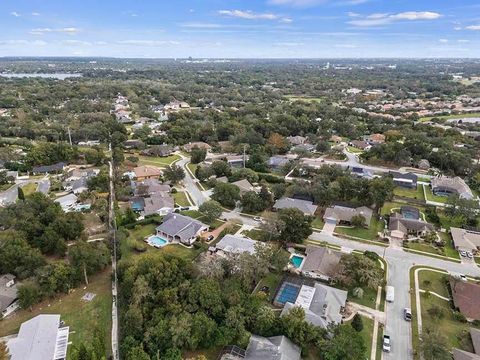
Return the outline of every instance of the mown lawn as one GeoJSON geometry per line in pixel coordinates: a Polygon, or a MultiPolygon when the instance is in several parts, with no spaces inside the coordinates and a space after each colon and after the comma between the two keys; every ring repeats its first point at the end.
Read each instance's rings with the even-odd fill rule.
{"type": "Polygon", "coordinates": [[[37,187],[37,184],[35,183],[29,183],[25,185],[22,188],[24,195],[27,196],[32,194],[36,191],[37,187]]]}
{"type": "Polygon", "coordinates": [[[188,163],[187,165],[188,169],[192,172],[193,175],[195,175],[195,172],[198,166],[198,164],[188,163]]]}
{"type": "Polygon", "coordinates": [[[242,234],[254,240],[263,241],[264,237],[264,232],[261,230],[255,229],[251,229],[253,230],[246,230],[242,232],[242,234]]]}
{"type": "Polygon", "coordinates": [[[104,332],[105,336],[105,342],[107,354],[109,354],[111,345],[110,337],[111,331],[111,307],[112,303],[111,288],[111,269],[107,268],[101,273],[91,277],[89,285],[84,289],[84,285],[76,289],[68,295],[60,295],[53,299],[46,300],[34,306],[32,311],[26,310],[17,311],[14,315],[0,322],[0,337],[17,333],[22,322],[26,321],[40,314],[60,314],[61,318],[70,329],[69,341],[73,342],[69,349],[69,354],[74,346],[79,346],[82,342],[90,345],[92,338],[94,329],[98,328],[104,332]],[[88,292],[96,294],[95,298],[91,302],[87,302],[80,299],[88,292]]]}
{"type": "Polygon", "coordinates": [[[378,232],[382,231],[384,227],[384,222],[379,220],[374,217],[372,217],[371,223],[369,228],[359,228],[343,227],[337,226],[334,232],[347,235],[364,239],[369,240],[375,240],[378,232]]]}
{"type": "Polygon", "coordinates": [[[355,287],[350,287],[352,288],[345,289],[343,290],[348,290],[347,300],[352,302],[369,307],[370,308],[375,309],[377,294],[377,290],[372,288],[364,287],[362,287],[363,291],[363,297],[359,298],[353,295],[353,291],[355,287]]]}
{"type": "Polygon", "coordinates": [[[317,229],[323,229],[324,225],[324,223],[323,219],[318,216],[316,216],[313,221],[311,226],[317,229]]]}
{"type": "Polygon", "coordinates": [[[420,289],[434,292],[440,295],[445,297],[449,297],[448,286],[446,282],[448,278],[447,274],[440,273],[433,271],[426,270],[422,270],[418,272],[419,285],[420,289]]]}
{"type": "Polygon", "coordinates": [[[423,186],[419,185],[416,189],[412,189],[401,187],[398,186],[394,188],[394,195],[411,198],[413,199],[424,200],[423,186]]]}
{"type": "Polygon", "coordinates": [[[443,120],[454,119],[465,118],[480,117],[480,113],[467,113],[465,114],[454,114],[441,116],[423,117],[419,119],[420,122],[424,122],[429,121],[434,118],[437,118],[443,120]]]}
{"type": "Polygon", "coordinates": [[[169,166],[176,161],[180,160],[182,158],[178,155],[174,154],[167,157],[143,156],[138,156],[139,160],[139,165],[149,165],[161,167],[165,167],[169,166]]]}
{"type": "MultiPolygon", "coordinates": [[[[364,316],[362,316],[363,328],[361,332],[359,333],[364,342],[365,345],[367,349],[367,359],[370,359],[371,355],[371,351],[373,335],[374,321],[374,320],[364,316]]],[[[351,325],[352,320],[345,323],[346,324],[351,325]]]]}
{"type": "Polygon", "coordinates": [[[356,148],[352,146],[347,146],[347,149],[349,152],[359,154],[364,152],[363,150],[356,148]]]}
{"type": "Polygon", "coordinates": [[[173,194],[173,197],[176,205],[183,207],[192,205],[189,202],[185,192],[181,191],[177,191],[177,192],[173,194]]]}

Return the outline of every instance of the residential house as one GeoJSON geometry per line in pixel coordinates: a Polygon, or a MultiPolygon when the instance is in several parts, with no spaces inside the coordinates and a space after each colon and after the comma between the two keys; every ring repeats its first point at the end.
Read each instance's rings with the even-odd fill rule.
{"type": "Polygon", "coordinates": [[[69,194],[60,197],[56,199],[55,198],[55,202],[59,203],[65,213],[71,211],[78,200],[77,196],[74,194],[69,194]]]}
{"type": "Polygon", "coordinates": [[[239,180],[232,183],[230,184],[237,186],[240,190],[240,195],[242,195],[242,196],[247,192],[252,191],[259,192],[259,189],[253,186],[248,180],[244,179],[240,180],[239,180]]]}
{"type": "Polygon", "coordinates": [[[280,169],[284,167],[290,160],[290,159],[284,156],[273,156],[269,158],[267,162],[267,166],[272,169],[280,169]]]}
{"type": "Polygon", "coordinates": [[[440,196],[448,196],[451,194],[457,194],[460,198],[467,199],[473,199],[474,196],[471,190],[464,180],[458,176],[456,177],[439,176],[431,179],[431,183],[432,191],[435,195],[440,196]]]}
{"type": "Polygon", "coordinates": [[[285,305],[281,313],[281,316],[288,314],[292,308],[297,307],[303,308],[305,312],[305,321],[315,326],[326,328],[331,324],[340,324],[343,318],[342,314],[346,305],[347,295],[347,291],[338,289],[318,283],[314,283],[316,284],[313,286],[302,285],[298,295],[294,303],[288,302],[285,305]]]}
{"type": "Polygon", "coordinates": [[[286,139],[291,143],[289,144],[296,145],[301,145],[306,143],[307,139],[306,137],[300,136],[290,136],[286,139]]]}
{"type": "Polygon", "coordinates": [[[78,179],[85,177],[87,178],[95,176],[99,174],[100,170],[96,168],[75,168],[68,171],[67,172],[67,179],[72,181],[78,179]]]}
{"type": "Polygon", "coordinates": [[[450,284],[453,300],[454,305],[456,309],[460,312],[466,317],[468,321],[480,320],[480,285],[472,282],[464,282],[459,280],[452,277],[450,280],[450,284]]]}
{"type": "Polygon", "coordinates": [[[130,140],[126,140],[123,144],[126,150],[127,149],[143,149],[145,148],[145,144],[142,140],[136,139],[128,139],[130,140]]]}
{"type": "Polygon", "coordinates": [[[407,173],[403,173],[394,171],[390,171],[389,174],[393,179],[394,184],[397,186],[408,188],[416,189],[417,187],[418,176],[411,172],[407,173]]]}
{"type": "Polygon", "coordinates": [[[143,216],[158,214],[162,216],[167,214],[173,212],[175,207],[175,203],[173,198],[170,194],[158,193],[156,194],[152,194],[148,197],[134,197],[130,199],[130,205],[133,210],[140,213],[143,216]]]}
{"type": "Polygon", "coordinates": [[[338,224],[345,224],[350,225],[353,217],[360,215],[365,218],[365,226],[369,227],[373,213],[373,211],[369,208],[364,206],[355,208],[344,206],[339,205],[335,205],[326,209],[323,218],[326,222],[338,224]]]}
{"type": "Polygon", "coordinates": [[[453,356],[454,360],[480,360],[480,330],[479,330],[475,328],[470,328],[470,337],[473,345],[474,353],[472,353],[462,350],[455,348],[453,350],[453,356]]]}
{"type": "Polygon", "coordinates": [[[83,192],[88,190],[88,179],[84,177],[81,178],[76,180],[75,180],[71,183],[71,187],[74,194],[79,194],[83,192]]]}
{"type": "Polygon", "coordinates": [[[64,168],[65,168],[66,164],[62,162],[61,162],[51,165],[41,166],[37,166],[33,167],[32,172],[35,175],[40,174],[55,173],[59,173],[63,172],[64,168]]]}
{"type": "Polygon", "coordinates": [[[62,327],[59,314],[41,314],[21,324],[17,337],[9,339],[7,343],[7,347],[10,355],[10,360],[43,360],[47,359],[60,360],[66,359],[68,346],[69,327],[62,327]]]}
{"type": "Polygon", "coordinates": [[[336,135],[332,135],[329,140],[331,142],[333,142],[337,144],[341,143],[343,139],[342,138],[342,137],[336,135]]]}
{"type": "Polygon", "coordinates": [[[480,232],[476,231],[463,229],[454,227],[451,227],[450,230],[454,246],[457,250],[462,251],[470,251],[476,253],[480,248],[480,232]]]}
{"type": "Polygon", "coordinates": [[[173,153],[173,149],[171,146],[167,145],[155,145],[141,151],[140,154],[146,156],[151,156],[166,157],[172,154],[173,153]]]}
{"type": "Polygon", "coordinates": [[[372,146],[370,144],[363,140],[354,140],[350,141],[349,145],[359,149],[362,150],[366,151],[370,150],[372,146]]]}
{"type": "Polygon", "coordinates": [[[161,183],[158,179],[148,179],[141,181],[132,181],[131,186],[133,190],[133,194],[136,196],[146,196],[156,194],[166,194],[170,193],[171,189],[170,185],[161,183]]]}
{"type": "Polygon", "coordinates": [[[285,336],[281,335],[267,338],[252,334],[243,359],[248,360],[301,360],[301,349],[285,336]]]}
{"type": "Polygon", "coordinates": [[[310,246],[306,246],[306,256],[301,268],[301,272],[303,276],[329,281],[333,277],[338,270],[338,265],[341,258],[340,254],[326,247],[310,246]]]}
{"type": "Polygon", "coordinates": [[[313,204],[313,202],[305,200],[283,197],[285,198],[278,199],[273,206],[273,209],[278,211],[279,210],[289,208],[294,208],[300,210],[304,215],[308,215],[313,216],[317,210],[318,206],[313,204]]]}
{"type": "Polygon", "coordinates": [[[261,243],[246,237],[241,237],[227,234],[219,241],[211,251],[226,256],[231,256],[236,255],[247,252],[253,255],[256,251],[256,246],[261,243]]]}
{"type": "Polygon", "coordinates": [[[301,144],[297,145],[296,145],[291,148],[290,151],[293,152],[311,152],[315,151],[316,147],[315,145],[306,143],[301,144]]]}
{"type": "Polygon", "coordinates": [[[193,244],[198,236],[209,229],[209,226],[199,221],[183,215],[175,213],[168,213],[163,219],[163,223],[156,228],[156,234],[171,242],[179,242],[188,245],[193,244]]]}
{"type": "Polygon", "coordinates": [[[371,179],[375,176],[374,175],[373,171],[370,170],[363,167],[352,166],[350,169],[351,173],[356,176],[362,178],[371,179]]]}
{"type": "Polygon", "coordinates": [[[16,277],[11,274],[5,274],[0,276],[0,313],[2,314],[2,318],[7,316],[13,312],[18,308],[18,302],[17,304],[18,296],[18,285],[15,281],[16,277]]]}
{"type": "Polygon", "coordinates": [[[174,100],[164,106],[164,111],[172,111],[185,110],[190,109],[190,105],[186,102],[182,101],[174,100]]]}
{"type": "Polygon", "coordinates": [[[90,146],[88,147],[99,146],[100,144],[100,140],[86,140],[88,141],[84,141],[78,142],[79,147],[80,146],[90,146]]]}
{"type": "Polygon", "coordinates": [[[189,152],[194,148],[196,147],[200,149],[204,149],[208,151],[211,150],[211,146],[208,144],[204,142],[191,142],[189,143],[184,145],[183,147],[185,151],[189,152]]]}
{"type": "Polygon", "coordinates": [[[148,165],[144,165],[133,168],[133,172],[135,173],[135,178],[139,181],[145,180],[148,179],[158,179],[163,173],[161,169],[157,167],[148,165]]]}
{"type": "Polygon", "coordinates": [[[375,134],[373,134],[367,137],[367,142],[368,142],[372,145],[381,144],[385,142],[385,135],[377,133],[375,134]]]}
{"type": "Polygon", "coordinates": [[[405,239],[410,236],[416,237],[423,236],[435,230],[434,229],[433,225],[426,222],[422,220],[410,218],[405,218],[402,214],[396,213],[390,216],[389,224],[388,229],[392,238],[399,239],[405,239]]]}

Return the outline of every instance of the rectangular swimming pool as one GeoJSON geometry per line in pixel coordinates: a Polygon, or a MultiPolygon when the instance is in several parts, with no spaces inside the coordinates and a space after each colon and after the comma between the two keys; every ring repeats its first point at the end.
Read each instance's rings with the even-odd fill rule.
{"type": "Polygon", "coordinates": [[[292,303],[296,303],[295,302],[300,291],[300,286],[286,282],[284,282],[281,286],[280,290],[279,290],[274,302],[280,305],[283,305],[288,302],[292,303]]]}
{"type": "Polygon", "coordinates": [[[168,242],[168,241],[156,235],[151,235],[147,240],[148,243],[153,246],[158,247],[162,247],[169,243],[168,242]]]}
{"type": "Polygon", "coordinates": [[[290,259],[290,263],[293,264],[294,267],[298,269],[301,265],[304,259],[304,257],[297,255],[293,255],[290,259]]]}

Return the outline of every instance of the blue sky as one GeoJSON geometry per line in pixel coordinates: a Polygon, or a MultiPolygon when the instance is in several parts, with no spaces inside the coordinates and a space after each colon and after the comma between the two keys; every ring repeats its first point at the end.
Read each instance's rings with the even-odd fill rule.
{"type": "Polygon", "coordinates": [[[480,57],[480,1],[473,0],[241,0],[48,0],[1,0],[0,5],[0,56],[103,56],[126,57],[191,57],[292,58],[379,57],[480,57]]]}

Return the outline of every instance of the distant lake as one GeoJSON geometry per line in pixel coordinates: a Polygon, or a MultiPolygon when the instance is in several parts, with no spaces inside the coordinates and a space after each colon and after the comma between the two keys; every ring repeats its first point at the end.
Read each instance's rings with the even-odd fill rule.
{"type": "Polygon", "coordinates": [[[33,78],[37,77],[42,78],[52,78],[62,80],[73,77],[80,77],[83,75],[72,73],[73,74],[67,73],[0,73],[0,77],[13,78],[33,78]]]}

